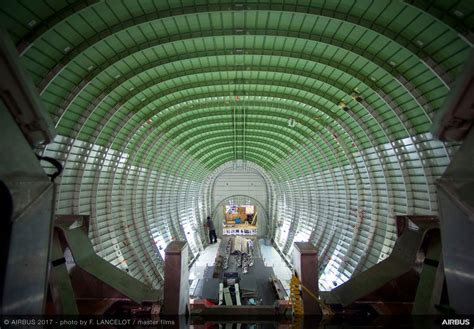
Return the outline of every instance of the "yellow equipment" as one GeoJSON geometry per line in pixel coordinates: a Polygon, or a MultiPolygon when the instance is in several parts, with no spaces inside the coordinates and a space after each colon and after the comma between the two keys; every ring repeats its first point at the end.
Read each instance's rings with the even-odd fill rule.
{"type": "Polygon", "coordinates": [[[323,315],[334,315],[333,311],[325,304],[313,293],[310,290],[300,283],[299,279],[294,272],[290,281],[290,300],[292,304],[294,316],[304,316],[304,311],[302,297],[302,288],[313,298],[318,302],[321,308],[323,315]]]}
{"type": "Polygon", "coordinates": [[[300,282],[296,274],[293,274],[291,279],[290,282],[290,298],[292,305],[293,310],[293,314],[296,316],[303,316],[304,314],[303,303],[302,298],[302,294],[300,282]]]}

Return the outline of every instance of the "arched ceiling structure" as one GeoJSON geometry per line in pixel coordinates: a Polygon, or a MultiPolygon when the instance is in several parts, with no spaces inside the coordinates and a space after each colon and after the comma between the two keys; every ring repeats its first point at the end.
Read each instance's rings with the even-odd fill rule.
{"type": "Polygon", "coordinates": [[[3,1],[0,9],[1,25],[9,31],[25,67],[30,73],[59,134],[54,143],[37,150],[62,161],[66,169],[58,183],[57,212],[91,214],[91,237],[99,254],[145,282],[160,286],[163,266],[158,251],[172,239],[187,239],[194,256],[203,246],[204,236],[201,221],[207,213],[206,184],[216,168],[238,160],[260,167],[271,177],[275,192],[273,206],[275,242],[284,253],[290,253],[293,240],[311,240],[320,252],[322,289],[328,289],[388,256],[395,240],[394,214],[437,214],[434,182],[450,161],[454,147],[434,140],[429,131],[434,116],[440,109],[472,47],[473,1],[302,1],[157,1],[44,0],[40,1],[3,1]]]}

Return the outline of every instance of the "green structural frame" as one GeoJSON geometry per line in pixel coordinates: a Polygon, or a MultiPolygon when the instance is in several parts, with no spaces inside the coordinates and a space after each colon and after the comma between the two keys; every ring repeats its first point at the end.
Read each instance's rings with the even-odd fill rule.
{"type": "Polygon", "coordinates": [[[439,142],[429,133],[433,117],[441,108],[473,46],[474,2],[470,1],[305,0],[255,1],[155,0],[67,0],[6,1],[0,3],[0,23],[10,34],[24,66],[31,75],[48,113],[54,120],[58,134],[53,144],[37,147],[37,152],[60,159],[66,169],[58,181],[57,214],[91,214],[90,236],[97,254],[145,283],[161,288],[163,277],[163,248],[174,239],[187,239],[193,258],[207,245],[202,220],[211,212],[209,200],[211,182],[220,171],[237,163],[250,166],[268,179],[271,198],[268,211],[272,225],[271,236],[282,253],[290,256],[294,241],[311,241],[318,249],[320,261],[320,289],[329,290],[389,256],[396,238],[394,218],[396,214],[438,214],[434,183],[449,163],[458,145],[439,142]]]}

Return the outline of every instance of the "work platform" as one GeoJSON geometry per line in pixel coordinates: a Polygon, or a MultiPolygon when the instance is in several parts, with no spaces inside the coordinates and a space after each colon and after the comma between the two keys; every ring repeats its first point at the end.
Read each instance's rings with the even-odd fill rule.
{"type": "MultiPolygon", "coordinates": [[[[192,283],[190,292],[191,298],[211,301],[217,304],[219,303],[219,284],[231,281],[235,278],[235,283],[238,283],[240,292],[240,302],[242,306],[249,305],[262,305],[273,306],[279,298],[284,299],[288,297],[282,283],[277,279],[271,266],[266,266],[265,261],[262,257],[259,241],[254,237],[245,236],[253,243],[253,255],[252,259],[253,265],[248,267],[247,273],[238,263],[238,256],[230,255],[225,267],[224,260],[228,252],[226,248],[231,237],[225,237],[220,241],[213,266],[207,266],[204,270],[202,278],[195,278],[192,283]],[[278,287],[279,291],[274,288],[278,287]]],[[[236,301],[232,305],[238,305],[236,301]]]]}

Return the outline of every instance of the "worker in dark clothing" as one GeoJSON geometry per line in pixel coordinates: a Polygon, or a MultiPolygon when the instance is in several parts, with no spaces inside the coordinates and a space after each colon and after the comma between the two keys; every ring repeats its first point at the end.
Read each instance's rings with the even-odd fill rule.
{"type": "Polygon", "coordinates": [[[209,234],[210,244],[218,242],[217,241],[217,237],[214,224],[210,217],[208,215],[207,220],[207,226],[209,230],[209,234]]]}

